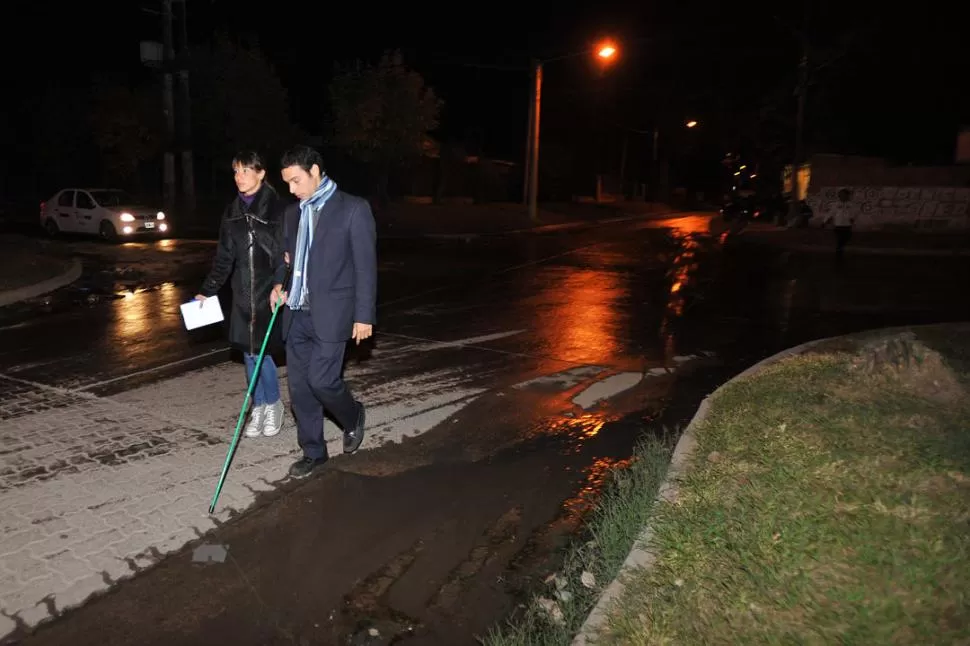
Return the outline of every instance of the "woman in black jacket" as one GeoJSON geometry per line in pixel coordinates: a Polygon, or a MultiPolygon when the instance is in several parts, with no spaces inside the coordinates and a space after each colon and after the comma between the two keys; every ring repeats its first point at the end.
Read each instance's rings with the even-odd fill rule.
{"type": "MultiPolygon", "coordinates": [[[[231,273],[232,301],[229,334],[230,343],[243,352],[248,379],[251,379],[271,317],[270,296],[273,286],[275,260],[282,254],[282,202],[273,188],[264,181],[266,172],[265,165],[258,153],[247,151],[236,155],[232,163],[238,194],[228,206],[222,219],[216,257],[196,299],[201,301],[217,293],[231,273]]],[[[278,332],[273,333],[254,388],[250,419],[245,431],[246,437],[271,436],[278,434],[282,426],[284,409],[281,399],[277,368],[269,350],[278,344],[278,332]]]]}

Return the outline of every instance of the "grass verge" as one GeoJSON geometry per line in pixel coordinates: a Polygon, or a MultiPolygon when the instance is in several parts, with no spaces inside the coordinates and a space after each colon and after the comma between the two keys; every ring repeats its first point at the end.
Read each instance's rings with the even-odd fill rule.
{"type": "Polygon", "coordinates": [[[632,574],[600,642],[630,644],[897,644],[970,643],[970,414],[966,326],[956,335],[937,327],[887,341],[869,338],[854,348],[793,357],[720,391],[705,422],[695,431],[698,445],[674,503],[659,505],[651,521],[660,558],[652,569],[632,574]]]}
{"type": "Polygon", "coordinates": [[[663,437],[644,440],[636,447],[630,468],[615,472],[611,481],[604,490],[596,509],[587,521],[585,536],[567,549],[560,572],[546,581],[545,586],[521,612],[480,640],[486,646],[507,646],[527,644],[537,646],[569,644],[595,603],[602,588],[614,578],[637,536],[646,522],[654,499],[667,470],[676,438],[666,433],[663,437]]]}

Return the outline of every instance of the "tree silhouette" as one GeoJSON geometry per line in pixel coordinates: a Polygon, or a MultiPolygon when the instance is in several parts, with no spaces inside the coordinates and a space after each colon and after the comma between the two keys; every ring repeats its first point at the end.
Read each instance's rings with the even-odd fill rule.
{"type": "Polygon", "coordinates": [[[408,165],[420,158],[428,143],[428,134],[437,127],[439,114],[442,104],[420,74],[404,65],[400,52],[387,52],[376,65],[367,65],[358,61],[352,65],[337,67],[329,88],[332,144],[346,151],[353,159],[369,164],[377,174],[379,194],[386,199],[388,176],[392,169],[408,165]]]}
{"type": "Polygon", "coordinates": [[[103,181],[113,185],[125,185],[135,176],[141,163],[152,159],[161,152],[164,144],[164,125],[160,108],[161,102],[157,87],[145,86],[133,89],[101,80],[94,84],[90,97],[88,119],[94,144],[100,153],[103,181]]]}
{"type": "Polygon", "coordinates": [[[259,49],[232,42],[228,37],[221,36],[211,46],[196,48],[192,50],[190,85],[191,94],[193,142],[198,152],[211,163],[220,166],[225,165],[238,149],[246,147],[254,148],[272,160],[279,152],[303,138],[303,134],[291,119],[288,94],[276,72],[259,49]]]}

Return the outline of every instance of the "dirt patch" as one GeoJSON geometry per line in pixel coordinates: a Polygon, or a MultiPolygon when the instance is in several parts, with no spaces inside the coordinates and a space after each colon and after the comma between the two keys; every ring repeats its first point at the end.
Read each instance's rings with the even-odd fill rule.
{"type": "Polygon", "coordinates": [[[904,332],[866,342],[861,348],[853,362],[854,368],[875,379],[898,387],[905,392],[941,403],[955,403],[963,399],[966,393],[956,374],[948,365],[942,355],[919,340],[913,332],[904,332]]]}

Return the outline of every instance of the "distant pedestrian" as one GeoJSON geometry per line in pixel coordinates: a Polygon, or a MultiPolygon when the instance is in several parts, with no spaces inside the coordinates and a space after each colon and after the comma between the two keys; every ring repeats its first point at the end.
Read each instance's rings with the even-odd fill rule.
{"type": "Polygon", "coordinates": [[[842,268],[844,260],[844,250],[851,238],[855,217],[851,209],[850,201],[852,197],[851,190],[844,188],[838,191],[838,200],[825,219],[825,224],[831,221],[834,225],[836,248],[836,265],[842,268]]]}
{"type": "MultiPolygon", "coordinates": [[[[229,337],[231,345],[242,351],[248,379],[252,379],[262,344],[271,319],[270,296],[275,283],[274,273],[283,250],[282,219],[283,203],[274,189],[264,181],[267,170],[258,152],[246,151],[236,155],[231,165],[238,193],[226,208],[221,223],[218,245],[212,268],[203,283],[201,291],[195,298],[201,301],[217,293],[231,274],[232,298],[229,337]]],[[[280,335],[276,331],[261,365],[254,387],[249,421],[244,432],[246,437],[271,436],[278,434],[282,428],[284,408],[281,398],[277,367],[269,350],[281,346],[280,335]]]]}

